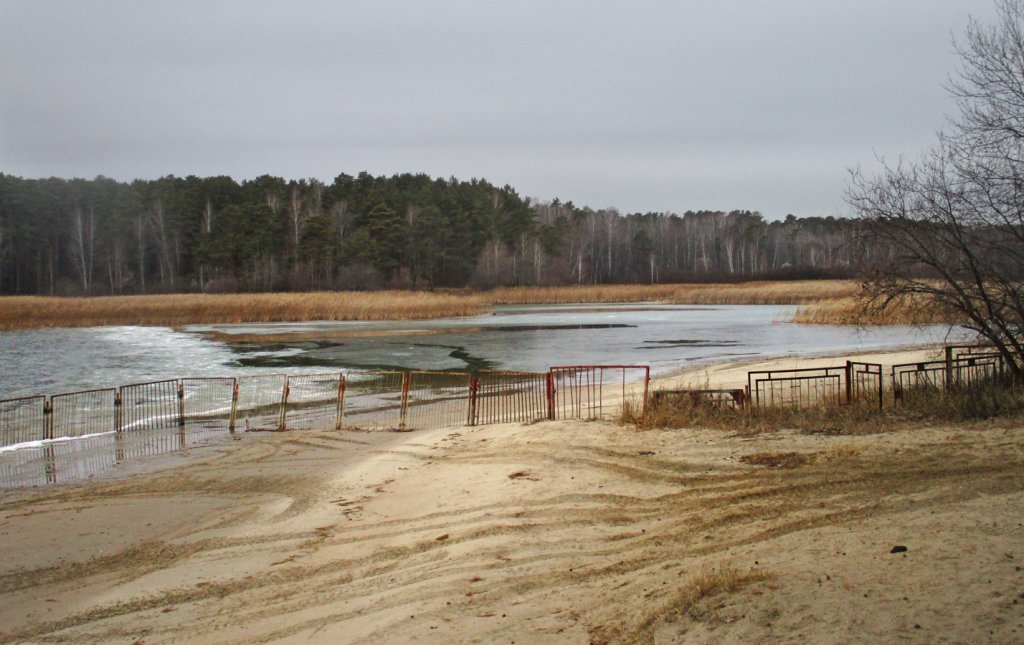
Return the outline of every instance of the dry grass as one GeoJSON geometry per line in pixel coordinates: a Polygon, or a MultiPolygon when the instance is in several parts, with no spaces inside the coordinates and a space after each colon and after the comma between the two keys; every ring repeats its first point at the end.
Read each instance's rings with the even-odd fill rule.
{"type": "Polygon", "coordinates": [[[850,296],[814,303],[801,308],[794,316],[793,322],[809,324],[868,325],[909,325],[932,324],[954,324],[960,321],[954,313],[927,306],[921,303],[908,300],[891,303],[883,309],[866,306],[864,301],[854,296],[850,296]]]}
{"type": "Polygon", "coordinates": [[[703,619],[706,613],[701,607],[705,600],[724,593],[733,593],[750,584],[767,580],[771,578],[770,574],[760,571],[741,572],[731,565],[723,565],[715,569],[705,569],[685,582],[667,602],[660,603],[646,613],[633,633],[624,633],[620,630],[609,630],[607,637],[598,642],[654,643],[654,630],[661,624],[674,622],[685,617],[697,620],[703,619]]]}
{"type": "Polygon", "coordinates": [[[649,408],[646,414],[641,415],[628,408],[624,411],[622,422],[644,429],[667,428],[713,428],[734,431],[741,434],[753,434],[789,429],[815,434],[844,435],[867,434],[894,429],[901,420],[880,415],[876,406],[865,404],[845,406],[781,407],[754,407],[743,410],[725,406],[713,405],[686,397],[665,399],[658,406],[649,408]]]}
{"type": "Polygon", "coordinates": [[[341,320],[364,321],[438,318],[479,314],[487,308],[485,302],[478,296],[389,291],[377,292],[330,292],[209,295],[203,294],[183,294],[84,298],[6,297],[0,300],[0,329],[51,327],[77,327],[111,325],[172,325],[213,323],[290,322],[320,320],[341,320]]]}
{"type": "Polygon", "coordinates": [[[598,285],[587,285],[560,287],[534,287],[500,288],[482,294],[485,300],[494,304],[550,304],[640,302],[659,302],[675,304],[805,304],[846,297],[853,297],[859,290],[858,282],[841,280],[806,280],[802,281],[763,281],[725,284],[598,285]]]}
{"type": "MultiPolygon", "coordinates": [[[[849,405],[821,405],[806,407],[753,407],[741,409],[713,404],[686,396],[665,398],[656,406],[649,406],[645,414],[640,414],[640,404],[625,404],[620,422],[641,429],[688,428],[710,428],[734,431],[744,436],[787,429],[792,429],[811,434],[854,435],[902,430],[930,424],[988,422],[994,419],[1002,419],[1015,424],[1024,414],[1024,388],[1014,384],[993,381],[968,388],[947,391],[926,387],[905,391],[900,404],[893,404],[891,392],[886,394],[885,408],[881,410],[871,402],[859,402],[849,405]]],[[[774,455],[772,467],[792,467],[806,463],[801,455],[788,462],[784,456],[774,455]]],[[[816,460],[843,460],[853,455],[843,452],[817,456],[816,460]]]]}
{"type": "Polygon", "coordinates": [[[361,321],[430,319],[475,315],[486,312],[491,305],[655,302],[686,305],[767,304],[805,305],[795,316],[794,322],[824,324],[916,324],[951,321],[951,317],[919,306],[898,305],[881,312],[865,312],[858,299],[859,283],[837,279],[720,284],[602,285],[502,288],[480,293],[455,292],[441,293],[399,291],[232,294],[184,294],[82,298],[14,296],[0,298],[0,329],[118,325],[165,325],[261,322],[294,322],[320,320],[361,321]]]}

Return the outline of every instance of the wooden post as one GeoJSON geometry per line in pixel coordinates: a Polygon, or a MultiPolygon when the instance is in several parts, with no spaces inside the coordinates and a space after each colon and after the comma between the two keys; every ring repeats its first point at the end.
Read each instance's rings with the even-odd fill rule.
{"type": "Polygon", "coordinates": [[[339,384],[338,393],[336,430],[340,431],[343,427],[344,401],[346,388],[346,380],[345,376],[342,372],[339,376],[339,384]]]}
{"type": "Polygon", "coordinates": [[[286,415],[288,399],[290,392],[290,377],[286,377],[282,393],[282,403],[280,412],[278,430],[282,431],[286,430],[286,415]]]}
{"type": "Polygon", "coordinates": [[[119,434],[123,429],[123,419],[122,394],[123,386],[116,391],[114,404],[115,406],[115,429],[119,434]]]}
{"type": "Polygon", "coordinates": [[[408,409],[408,402],[411,379],[411,372],[404,372],[403,374],[399,429],[404,430],[406,426],[407,413],[408,409]]]}
{"type": "Polygon", "coordinates": [[[184,427],[185,423],[184,394],[184,390],[183,383],[179,381],[177,384],[178,410],[179,415],[178,422],[179,427],[184,427]]]}
{"type": "Polygon", "coordinates": [[[237,414],[237,408],[239,396],[239,386],[237,378],[233,380],[232,398],[231,407],[229,418],[229,431],[232,435],[235,433],[237,414]]]}
{"type": "Polygon", "coordinates": [[[43,406],[44,421],[43,434],[44,439],[54,439],[54,430],[53,409],[52,398],[49,399],[44,399],[43,406]]]}
{"type": "Polygon", "coordinates": [[[478,418],[478,403],[479,377],[475,375],[469,374],[469,404],[468,417],[467,421],[469,426],[476,426],[478,418]]]}
{"type": "Polygon", "coordinates": [[[945,388],[948,392],[953,387],[953,346],[945,346],[945,372],[946,376],[945,381],[945,388]]]}
{"type": "Polygon", "coordinates": [[[650,378],[650,368],[648,365],[645,369],[645,373],[644,390],[642,406],[641,415],[645,415],[647,410],[649,392],[650,378]]]}
{"type": "Polygon", "coordinates": [[[547,419],[551,420],[555,420],[556,416],[556,396],[553,373],[550,370],[546,376],[547,419]]]}
{"type": "Polygon", "coordinates": [[[852,381],[853,371],[853,366],[852,362],[848,360],[845,366],[845,393],[846,405],[851,405],[853,398],[853,385],[852,381]]]}

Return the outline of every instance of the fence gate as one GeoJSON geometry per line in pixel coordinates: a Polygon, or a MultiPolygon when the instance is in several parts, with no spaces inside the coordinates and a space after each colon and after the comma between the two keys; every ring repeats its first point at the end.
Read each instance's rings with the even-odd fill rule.
{"type": "Polygon", "coordinates": [[[884,400],[882,370],[882,364],[847,361],[844,377],[846,384],[846,403],[851,404],[858,401],[869,402],[873,404],[877,403],[878,408],[882,409],[884,400]]]}
{"type": "Polygon", "coordinates": [[[806,407],[823,404],[837,405],[843,401],[844,388],[843,379],[846,369],[842,367],[828,367],[826,368],[809,368],[782,370],[765,370],[748,372],[748,387],[750,394],[750,405],[758,407],[806,407]]]}
{"type": "Polygon", "coordinates": [[[183,424],[183,400],[177,379],[120,386],[120,421],[117,426],[119,431],[152,430],[179,427],[183,424]]]}
{"type": "Polygon", "coordinates": [[[469,417],[471,381],[471,376],[464,372],[421,372],[410,372],[408,390],[405,399],[405,412],[402,426],[407,429],[421,429],[460,426],[467,425],[469,417]]]}
{"type": "Polygon", "coordinates": [[[238,388],[235,417],[235,427],[244,431],[277,430],[283,426],[284,394],[288,376],[284,374],[269,374],[265,375],[242,376],[237,379],[238,388]]]}
{"type": "Polygon", "coordinates": [[[649,366],[558,366],[550,369],[554,391],[554,419],[575,418],[590,420],[619,417],[625,406],[632,403],[627,384],[631,374],[643,382],[643,393],[634,397],[639,400],[642,410],[645,410],[649,384],[649,366]],[[619,396],[618,400],[606,400],[605,396],[614,397],[619,396]]]}
{"type": "Polygon", "coordinates": [[[46,438],[46,430],[45,411],[46,401],[44,396],[36,396],[4,400],[0,401],[0,445],[11,445],[31,441],[37,441],[46,438]]]}
{"type": "Polygon", "coordinates": [[[405,372],[350,373],[346,376],[345,395],[342,423],[343,427],[349,427],[367,429],[400,429],[403,421],[403,409],[408,396],[409,378],[405,372]]]}
{"type": "Polygon", "coordinates": [[[482,371],[472,380],[470,403],[470,425],[497,423],[522,422],[526,423],[554,417],[554,403],[552,385],[553,381],[549,373],[538,373],[514,371],[482,371]]]}
{"type": "Polygon", "coordinates": [[[284,419],[281,429],[339,429],[341,425],[341,412],[346,382],[341,373],[290,375],[285,388],[284,419]]]}
{"type": "Polygon", "coordinates": [[[217,378],[181,378],[181,388],[183,399],[183,412],[184,424],[191,429],[213,429],[226,427],[230,430],[234,431],[234,409],[237,379],[229,377],[217,378]]]}
{"type": "Polygon", "coordinates": [[[110,432],[117,429],[117,390],[110,388],[55,395],[50,400],[50,408],[52,417],[50,434],[53,438],[72,437],[110,432]]]}

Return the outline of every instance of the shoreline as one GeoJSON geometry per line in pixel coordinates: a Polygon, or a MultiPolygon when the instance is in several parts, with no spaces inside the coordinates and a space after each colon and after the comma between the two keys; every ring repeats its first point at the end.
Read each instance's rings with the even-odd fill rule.
{"type": "MultiPolygon", "coordinates": [[[[606,422],[544,421],[393,433],[295,431],[251,434],[137,462],[106,477],[54,487],[5,491],[0,498],[0,548],[10,555],[0,566],[0,640],[93,640],[155,643],[272,640],[328,642],[404,641],[654,642],[823,642],[843,640],[854,631],[867,640],[1013,641],[1024,627],[1024,613],[1012,602],[1022,580],[1018,561],[1024,518],[1024,439],[1013,421],[836,437],[783,431],[741,437],[723,430],[639,430],[606,422]],[[805,455],[792,469],[758,466],[763,455],[805,455]],[[893,545],[906,545],[906,553],[889,554],[893,545]]],[[[751,367],[734,362],[723,364],[716,377],[751,367]]]]}

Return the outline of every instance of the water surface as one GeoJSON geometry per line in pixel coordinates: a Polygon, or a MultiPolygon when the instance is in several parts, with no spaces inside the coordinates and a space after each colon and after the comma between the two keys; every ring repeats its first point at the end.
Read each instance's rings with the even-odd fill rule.
{"type": "Polygon", "coordinates": [[[50,394],[186,376],[229,376],[264,373],[388,369],[445,370],[502,369],[544,371],[553,366],[587,364],[649,364],[656,375],[690,364],[771,356],[855,352],[942,341],[963,336],[945,326],[894,326],[867,328],[787,323],[796,307],[766,305],[693,306],[593,305],[551,305],[499,307],[490,315],[423,321],[287,323],[189,326],[179,330],[162,327],[109,327],[24,330],[0,332],[0,399],[39,394],[50,394]]]}

